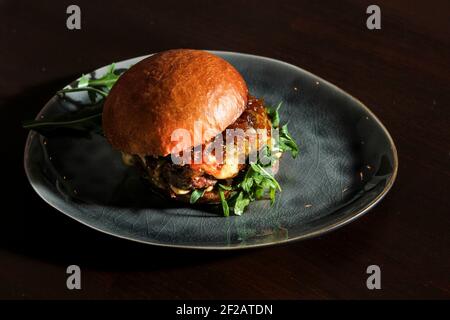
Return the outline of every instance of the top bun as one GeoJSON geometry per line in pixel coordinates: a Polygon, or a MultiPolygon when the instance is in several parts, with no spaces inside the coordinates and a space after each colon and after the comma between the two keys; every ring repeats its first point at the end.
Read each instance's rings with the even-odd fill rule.
{"type": "Polygon", "coordinates": [[[129,154],[164,156],[170,154],[176,145],[184,150],[192,148],[196,142],[205,143],[224,130],[242,114],[246,106],[248,91],[245,81],[236,69],[226,61],[208,52],[198,50],[178,49],[155,54],[137,63],[122,75],[111,90],[104,104],[103,117],[103,129],[107,138],[114,148],[129,154]],[[171,141],[172,132],[177,129],[186,129],[190,134],[193,140],[182,145],[177,141],[171,141]],[[202,126],[202,136],[194,138],[194,122],[202,126]]]}

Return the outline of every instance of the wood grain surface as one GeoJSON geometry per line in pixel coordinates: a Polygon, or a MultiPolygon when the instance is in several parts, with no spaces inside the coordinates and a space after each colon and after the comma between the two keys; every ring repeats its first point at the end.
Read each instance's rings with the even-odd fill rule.
{"type": "Polygon", "coordinates": [[[73,1],[0,1],[0,105],[2,124],[2,165],[0,239],[0,299],[56,298],[168,299],[177,298],[224,299],[238,298],[268,299],[403,298],[450,298],[450,104],[450,1],[377,1],[382,13],[382,29],[371,31],[366,28],[366,8],[372,2],[351,0],[339,1],[233,1],[75,1],[81,8],[82,30],[71,31],[66,28],[66,9],[73,1]],[[318,238],[277,247],[237,252],[205,252],[162,249],[121,240],[92,230],[61,214],[46,204],[31,188],[23,171],[23,150],[27,132],[20,127],[21,120],[33,118],[54,92],[79,75],[115,61],[167,49],[180,47],[235,51],[271,57],[297,65],[332,82],[367,104],[391,132],[398,148],[400,165],[397,182],[382,203],[362,218],[341,229],[318,238]],[[66,267],[72,264],[80,265],[82,272],[82,291],[69,291],[66,287],[66,267]],[[380,265],[382,290],[368,290],[366,268],[372,264],[380,265]]]}

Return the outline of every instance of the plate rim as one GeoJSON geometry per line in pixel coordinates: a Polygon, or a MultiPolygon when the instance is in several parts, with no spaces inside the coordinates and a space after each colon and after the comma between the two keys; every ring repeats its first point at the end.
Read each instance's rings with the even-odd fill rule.
{"type": "MultiPolygon", "coordinates": [[[[160,243],[133,238],[101,229],[87,222],[75,217],[46,198],[41,191],[37,188],[35,179],[30,171],[28,164],[30,146],[33,140],[38,133],[31,130],[27,136],[24,152],[24,169],[28,180],[34,191],[49,205],[58,211],[80,223],[99,232],[122,239],[128,240],[139,243],[161,247],[172,248],[200,250],[218,250],[222,251],[231,250],[239,250],[281,245],[293,242],[312,238],[329,233],[342,227],[356,220],[375,207],[387,194],[393,186],[397,176],[399,163],[397,151],[393,138],[385,126],[371,110],[365,104],[355,97],[332,83],[309,71],[287,62],[268,57],[245,53],[229,51],[209,50],[203,50],[216,54],[220,54],[251,57],[249,58],[260,59],[273,63],[281,64],[299,71],[324,83],[345,96],[347,96],[372,117],[375,122],[382,130],[385,135],[388,139],[393,158],[393,171],[391,176],[383,189],[375,198],[362,208],[340,219],[329,225],[292,238],[268,242],[251,244],[221,245],[204,246],[179,244],[160,243]]],[[[35,119],[39,119],[42,114],[48,109],[50,104],[58,96],[54,95],[47,102],[37,115],[35,119]]],[[[156,53],[152,53],[118,61],[117,63],[125,62],[131,60],[143,59],[156,53]]],[[[103,66],[96,69],[92,72],[107,67],[103,66]]]]}

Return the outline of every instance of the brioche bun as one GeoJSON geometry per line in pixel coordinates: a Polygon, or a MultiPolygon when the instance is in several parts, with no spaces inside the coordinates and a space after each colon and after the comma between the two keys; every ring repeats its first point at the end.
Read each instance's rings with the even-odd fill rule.
{"type": "Polygon", "coordinates": [[[146,58],[133,66],[121,76],[110,92],[104,104],[103,117],[103,127],[105,135],[114,148],[129,154],[160,156],[167,156],[176,145],[180,146],[178,141],[171,141],[172,132],[177,129],[185,129],[191,134],[192,141],[181,146],[184,150],[194,147],[194,141],[207,142],[223,131],[240,116],[246,107],[248,91],[245,81],[236,69],[226,61],[208,52],[198,50],[178,49],[158,53],[146,58]],[[194,138],[194,125],[196,121],[202,125],[202,138],[194,138]]]}

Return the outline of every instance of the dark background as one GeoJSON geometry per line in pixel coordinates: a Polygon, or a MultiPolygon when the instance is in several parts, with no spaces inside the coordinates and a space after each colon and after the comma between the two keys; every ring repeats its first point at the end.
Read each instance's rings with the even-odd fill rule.
{"type": "Polygon", "coordinates": [[[371,31],[365,28],[367,1],[171,1],[0,1],[0,96],[2,151],[0,243],[0,298],[278,298],[450,298],[450,178],[450,111],[450,1],[442,1],[376,1],[382,11],[382,30],[371,31]],[[400,165],[397,183],[382,203],[362,218],[339,230],[315,239],[270,248],[237,252],[204,252],[157,248],[113,238],[90,229],[53,210],[31,189],[23,170],[23,150],[27,132],[20,127],[21,120],[33,118],[55,91],[80,75],[112,62],[166,49],[179,47],[237,51],[276,58],[299,66],[332,82],[366,103],[388,128],[398,147],[400,165]],[[75,3],[82,8],[82,31],[66,30],[66,6],[75,3]],[[82,269],[82,291],[66,290],[66,266],[77,263],[82,269]],[[366,287],[366,267],[372,264],[380,265],[382,273],[382,290],[369,291],[366,287]]]}

